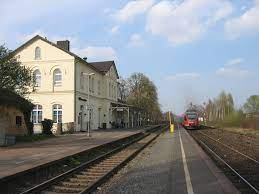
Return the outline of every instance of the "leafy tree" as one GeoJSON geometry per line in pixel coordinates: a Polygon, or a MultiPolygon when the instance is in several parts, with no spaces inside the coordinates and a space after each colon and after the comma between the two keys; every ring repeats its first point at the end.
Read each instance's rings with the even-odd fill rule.
{"type": "Polygon", "coordinates": [[[0,88],[3,89],[8,89],[8,90],[16,92],[17,94],[24,95],[28,93],[30,87],[34,86],[34,82],[32,73],[30,68],[27,68],[20,63],[13,55],[12,52],[5,47],[6,46],[0,45],[0,88]]]}
{"type": "Polygon", "coordinates": [[[249,97],[244,105],[244,108],[246,112],[259,112],[259,95],[253,95],[249,97]]]}

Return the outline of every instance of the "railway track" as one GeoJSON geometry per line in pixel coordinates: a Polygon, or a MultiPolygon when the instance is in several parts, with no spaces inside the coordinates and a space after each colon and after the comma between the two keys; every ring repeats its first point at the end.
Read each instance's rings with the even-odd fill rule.
{"type": "Polygon", "coordinates": [[[97,188],[122,167],[139,153],[143,149],[147,146],[159,136],[167,127],[161,128],[155,132],[148,132],[143,136],[135,139],[130,142],[119,147],[107,153],[102,155],[95,159],[88,162],[84,163],[77,167],[69,171],[51,179],[40,184],[21,193],[23,194],[35,193],[48,194],[59,194],[76,193],[80,194],[85,193],[90,193],[97,189],[97,188]]]}
{"type": "Polygon", "coordinates": [[[254,193],[259,194],[259,161],[251,157],[246,154],[241,152],[233,147],[225,144],[226,143],[221,142],[217,139],[216,139],[211,136],[200,131],[188,131],[194,139],[208,152],[231,180],[238,189],[243,193],[247,194],[254,193]]]}

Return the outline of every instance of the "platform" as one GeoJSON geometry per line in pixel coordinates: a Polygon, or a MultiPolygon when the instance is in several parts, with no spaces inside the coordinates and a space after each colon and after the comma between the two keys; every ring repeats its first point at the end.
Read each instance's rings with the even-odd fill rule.
{"type": "Polygon", "coordinates": [[[92,137],[88,137],[86,133],[81,133],[75,134],[65,135],[55,138],[29,143],[20,143],[13,146],[0,148],[0,178],[14,174],[43,164],[63,158],[70,155],[75,154],[88,149],[107,143],[138,133],[144,129],[116,129],[96,130],[92,132],[92,137]]]}
{"type": "Polygon", "coordinates": [[[106,191],[102,191],[99,193],[146,193],[191,194],[216,194],[229,193],[234,194],[239,193],[230,181],[225,176],[221,170],[217,168],[211,159],[207,155],[190,136],[185,129],[181,128],[172,133],[167,132],[158,138],[151,148],[148,148],[128,165],[117,178],[115,177],[108,187],[106,191]]]}

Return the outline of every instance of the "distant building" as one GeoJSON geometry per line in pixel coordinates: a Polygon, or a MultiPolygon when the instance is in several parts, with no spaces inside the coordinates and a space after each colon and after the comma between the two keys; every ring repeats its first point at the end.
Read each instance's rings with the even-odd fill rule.
{"type": "Polygon", "coordinates": [[[245,114],[246,118],[259,118],[259,112],[249,112],[251,113],[247,113],[245,114]]]}
{"type": "Polygon", "coordinates": [[[41,131],[41,121],[45,118],[54,120],[54,130],[58,123],[62,123],[63,130],[67,130],[73,124],[75,131],[83,131],[87,130],[88,122],[88,117],[90,121],[90,128],[95,129],[105,127],[110,128],[114,126],[114,123],[123,122],[126,126],[130,126],[134,123],[140,124],[140,117],[133,116],[134,112],[130,112],[128,105],[118,102],[118,84],[117,80],[119,77],[114,61],[107,61],[90,63],[70,51],[70,43],[68,40],[64,41],[58,41],[56,44],[42,37],[37,35],[18,48],[14,52],[16,57],[20,60],[22,64],[32,69],[36,82],[36,87],[29,96],[35,106],[32,112],[32,119],[35,131],[41,131]],[[118,109],[115,107],[123,107],[118,109]],[[138,122],[134,122],[137,118],[138,122]],[[88,114],[88,109],[90,113],[88,114]]]}
{"type": "Polygon", "coordinates": [[[15,93],[5,89],[0,89],[0,145],[4,145],[7,137],[10,136],[24,135],[28,134],[28,128],[25,121],[29,122],[29,116],[31,109],[32,111],[33,104],[28,101],[15,93]]]}

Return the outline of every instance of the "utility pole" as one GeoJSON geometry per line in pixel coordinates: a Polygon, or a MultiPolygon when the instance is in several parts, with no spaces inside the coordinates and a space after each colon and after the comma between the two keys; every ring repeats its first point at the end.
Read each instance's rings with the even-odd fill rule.
{"type": "Polygon", "coordinates": [[[88,137],[92,136],[90,134],[90,79],[92,75],[95,75],[95,73],[84,73],[82,74],[88,77],[88,94],[87,105],[88,115],[87,130],[87,135],[88,137]]]}

